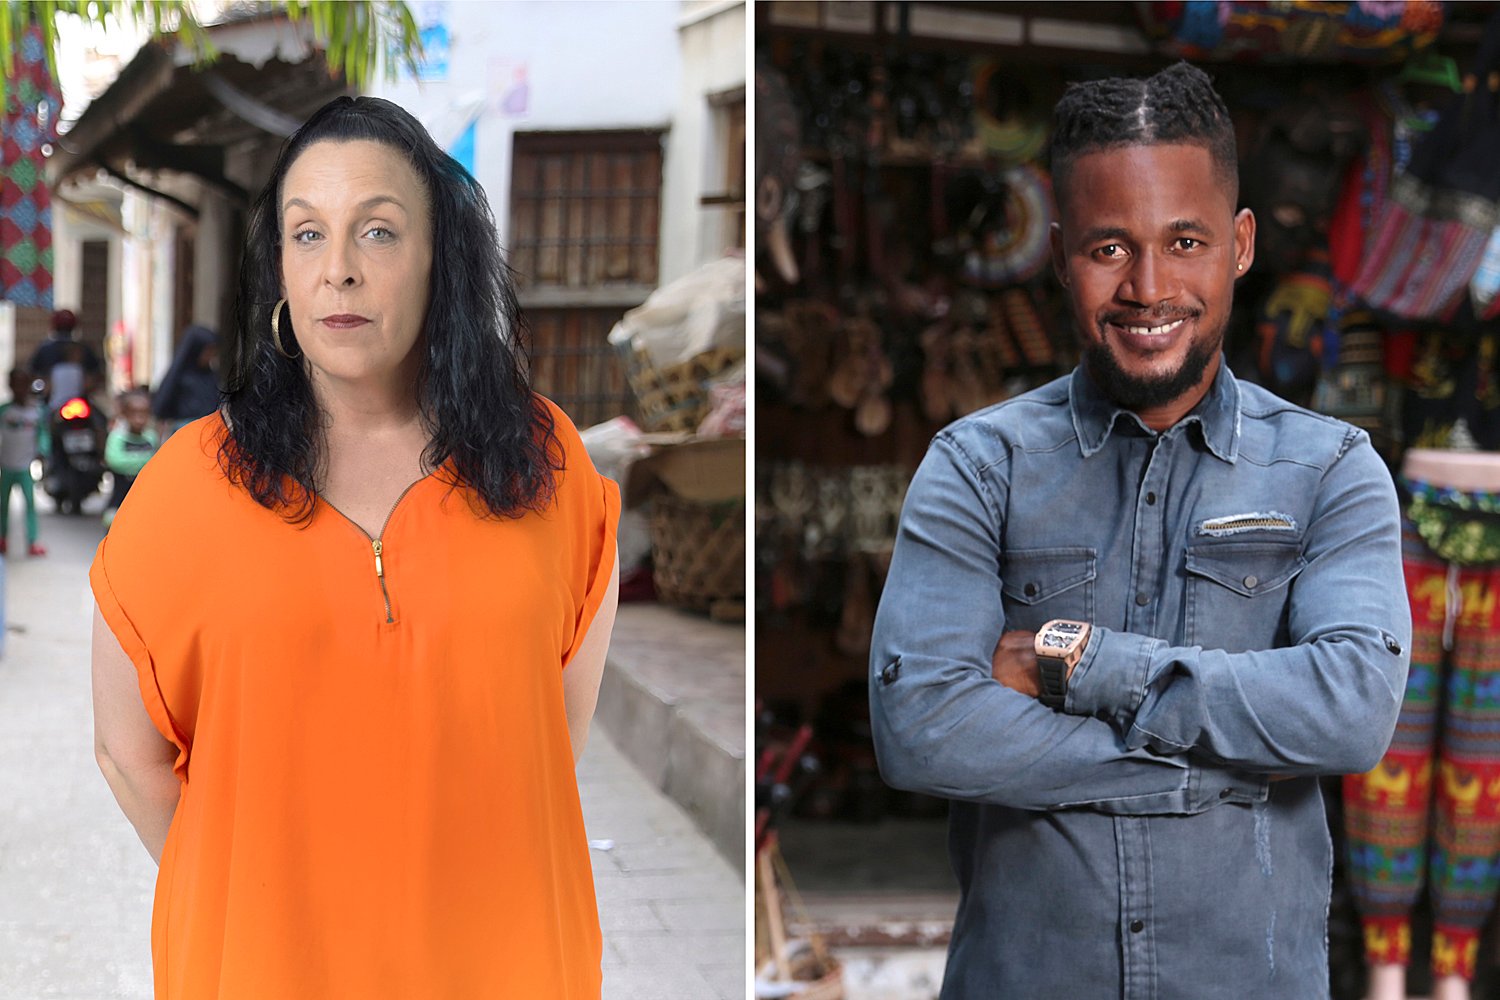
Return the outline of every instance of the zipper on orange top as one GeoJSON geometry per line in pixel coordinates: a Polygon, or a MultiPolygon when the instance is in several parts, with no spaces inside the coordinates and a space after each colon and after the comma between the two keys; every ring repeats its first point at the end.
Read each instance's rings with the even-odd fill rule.
{"type": "Polygon", "coordinates": [[[384,574],[382,557],[387,549],[382,539],[391,518],[404,498],[421,480],[417,480],[407,486],[395,501],[382,524],[380,535],[372,538],[363,527],[331,504],[327,504],[370,541],[374,558],[374,570],[382,592],[386,619],[386,624],[394,624],[390,594],[384,574]]]}
{"type": "Polygon", "coordinates": [[[385,604],[386,618],[387,623],[393,623],[392,612],[389,593],[383,572],[382,555],[383,545],[382,538],[371,539],[374,555],[375,571],[381,587],[385,604]]]}

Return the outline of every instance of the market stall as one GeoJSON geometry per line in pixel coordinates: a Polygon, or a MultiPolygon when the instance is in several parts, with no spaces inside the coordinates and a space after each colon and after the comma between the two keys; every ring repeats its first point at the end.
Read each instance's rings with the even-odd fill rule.
{"type": "MultiPolygon", "coordinates": [[[[1321,4],[765,3],[757,5],[756,289],[756,688],[759,756],[770,762],[797,744],[797,766],[761,769],[762,796],[800,903],[790,933],[816,930],[842,958],[851,996],[936,996],[931,954],[940,956],[956,893],[945,859],[945,801],[891,790],[880,779],[869,734],[867,687],[869,638],[907,482],[935,432],[950,421],[1064,375],[1078,360],[1074,336],[1047,254],[1053,207],[1045,154],[1050,110],[1069,81],[1148,73],[1185,57],[1209,70],[1237,123],[1242,199],[1259,220],[1256,265],[1240,285],[1225,350],[1236,376],[1366,429],[1396,474],[1410,449],[1500,451],[1500,171],[1500,136],[1486,110],[1500,103],[1500,63],[1484,63],[1491,4],[1321,4]],[[904,951],[916,956],[905,974],[890,964],[904,951]]],[[[1361,995],[1364,945],[1342,865],[1336,873],[1330,947],[1335,997],[1361,995]]],[[[1413,917],[1412,987],[1425,987],[1424,903],[1413,917]]],[[[1332,832],[1344,858],[1343,790],[1337,778],[1325,782],[1332,832]]],[[[1493,947],[1485,944],[1475,994],[1494,988],[1493,947]]]]}

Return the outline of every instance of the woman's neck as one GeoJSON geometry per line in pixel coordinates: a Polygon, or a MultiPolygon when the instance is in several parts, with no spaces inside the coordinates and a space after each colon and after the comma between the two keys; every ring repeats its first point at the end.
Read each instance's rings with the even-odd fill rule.
{"type": "Polygon", "coordinates": [[[389,378],[352,381],[330,379],[314,371],[311,376],[313,392],[323,416],[325,430],[332,437],[342,438],[355,437],[377,438],[405,434],[424,425],[415,386],[415,374],[400,372],[389,378]]]}

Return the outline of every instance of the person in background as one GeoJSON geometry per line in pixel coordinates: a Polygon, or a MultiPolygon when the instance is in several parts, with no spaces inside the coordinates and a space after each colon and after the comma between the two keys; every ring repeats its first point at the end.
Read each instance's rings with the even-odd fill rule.
{"type": "Polygon", "coordinates": [[[10,401],[0,406],[0,555],[7,554],[10,501],[13,488],[20,486],[25,506],[28,555],[45,556],[46,550],[40,543],[32,465],[33,461],[46,450],[46,424],[41,408],[32,391],[32,373],[18,367],[10,372],[9,380],[12,396],[10,401]]]}
{"type": "Polygon", "coordinates": [[[152,411],[150,395],[144,389],[133,389],[123,394],[120,403],[120,421],[109,434],[105,450],[105,464],[113,476],[114,486],[103,515],[103,524],[108,528],[140,471],[155,452],[159,443],[157,433],[149,427],[152,411]]]}
{"type": "Polygon", "coordinates": [[[53,312],[51,335],[34,352],[27,367],[45,383],[44,393],[49,410],[55,411],[70,398],[93,388],[102,375],[102,367],[98,356],[86,345],[73,339],[78,320],[72,311],[64,309],[53,312]],[[78,366],[65,368],[60,372],[56,371],[61,365],[78,366]],[[57,378],[58,374],[62,376],[60,384],[57,378]]]}
{"type": "Polygon", "coordinates": [[[163,438],[168,437],[183,425],[217,411],[221,398],[217,370],[219,348],[216,332],[204,326],[192,325],[186,328],[171,365],[152,397],[152,412],[161,421],[163,438]]]}
{"type": "Polygon", "coordinates": [[[61,409],[68,400],[85,395],[86,383],[86,357],[83,344],[75,342],[69,342],[61,345],[60,358],[51,368],[48,380],[48,410],[54,413],[61,409]]]}

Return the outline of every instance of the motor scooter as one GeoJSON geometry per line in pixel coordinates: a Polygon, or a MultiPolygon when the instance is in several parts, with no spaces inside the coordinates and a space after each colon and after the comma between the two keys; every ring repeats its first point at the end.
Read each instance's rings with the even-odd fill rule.
{"type": "Polygon", "coordinates": [[[103,412],[84,395],[68,399],[50,416],[49,427],[51,447],[44,464],[42,487],[57,503],[60,513],[81,514],[84,500],[100,488],[104,470],[104,453],[108,422],[103,412]]]}

